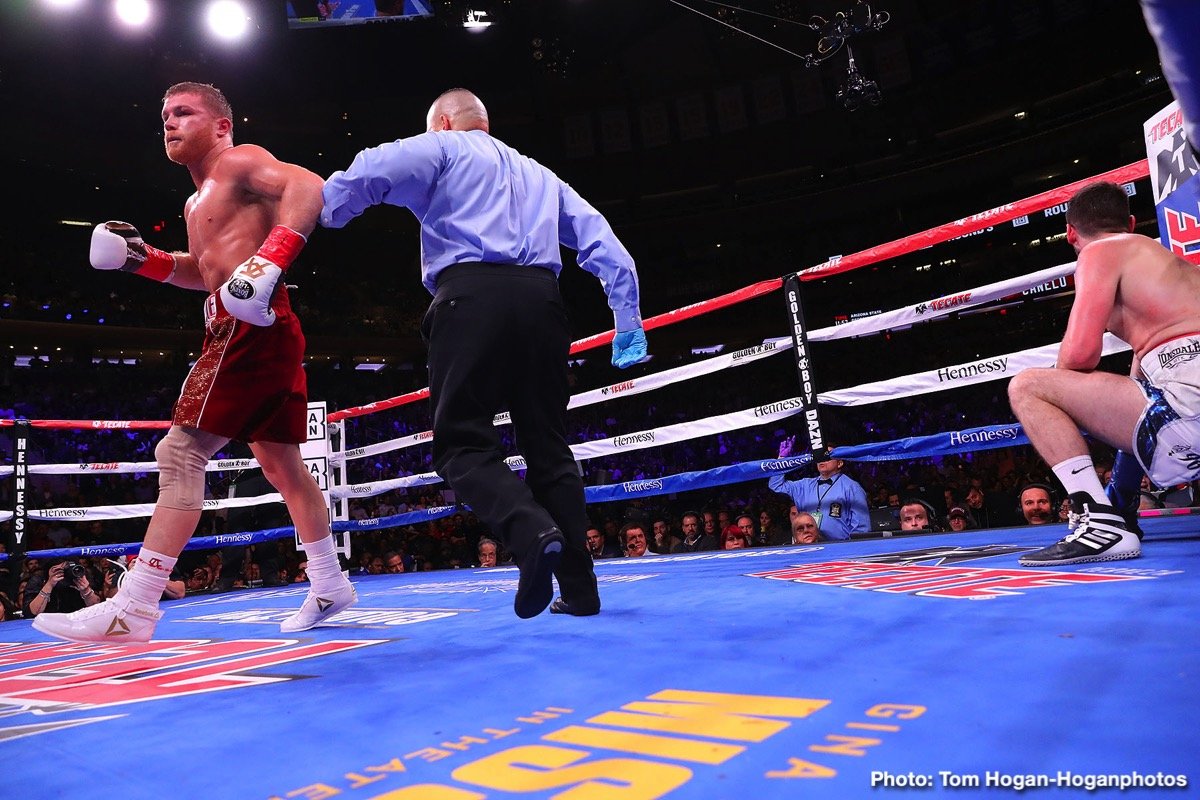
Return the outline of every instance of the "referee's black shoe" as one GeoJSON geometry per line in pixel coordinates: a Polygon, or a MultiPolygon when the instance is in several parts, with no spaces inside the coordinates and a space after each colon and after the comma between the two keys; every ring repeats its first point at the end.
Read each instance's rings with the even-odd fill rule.
{"type": "Polygon", "coordinates": [[[514,610],[518,617],[525,619],[536,616],[547,608],[554,596],[553,575],[561,557],[565,544],[564,536],[557,527],[551,527],[537,535],[519,565],[520,575],[514,603],[514,610]]]}

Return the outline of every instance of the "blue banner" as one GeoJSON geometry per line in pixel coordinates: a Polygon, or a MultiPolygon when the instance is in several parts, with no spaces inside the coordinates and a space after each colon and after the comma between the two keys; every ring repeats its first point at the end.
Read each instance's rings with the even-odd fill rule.
{"type": "MultiPolygon", "coordinates": [[[[778,473],[791,471],[811,463],[811,455],[806,453],[794,457],[748,461],[706,470],[681,473],[669,476],[584,488],[587,503],[600,503],[684,492],[761,479],[778,473]]],[[[835,448],[833,455],[847,461],[885,461],[918,459],[1028,444],[1029,440],[1017,422],[860,445],[835,448]]],[[[423,523],[464,511],[467,506],[443,506],[365,520],[334,521],[333,531],[361,532],[423,523]]],[[[186,546],[186,550],[210,549],[234,545],[249,545],[294,535],[294,527],[287,526],[259,531],[193,538],[186,546]]],[[[137,552],[141,544],[133,543],[37,551],[29,552],[26,557],[51,559],[77,556],[116,556],[137,552]]],[[[8,557],[0,554],[0,561],[8,557]]]]}

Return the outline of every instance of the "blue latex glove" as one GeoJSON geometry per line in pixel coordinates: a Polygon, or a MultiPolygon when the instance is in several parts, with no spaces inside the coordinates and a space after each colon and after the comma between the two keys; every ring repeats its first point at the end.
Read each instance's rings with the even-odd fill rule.
{"type": "Polygon", "coordinates": [[[617,332],[613,340],[613,346],[612,365],[621,368],[626,368],[646,358],[647,354],[647,342],[643,328],[640,326],[632,330],[617,332]]]}

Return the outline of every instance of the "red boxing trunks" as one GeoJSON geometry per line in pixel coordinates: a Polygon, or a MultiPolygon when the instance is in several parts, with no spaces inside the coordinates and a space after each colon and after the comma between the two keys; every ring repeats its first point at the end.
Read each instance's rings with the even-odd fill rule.
{"type": "Polygon", "coordinates": [[[277,317],[273,326],[261,327],[239,321],[230,315],[221,303],[218,292],[213,292],[205,301],[206,330],[202,353],[189,373],[174,407],[172,421],[175,425],[197,428],[206,432],[246,442],[261,441],[299,444],[307,440],[307,386],[302,361],[305,350],[305,340],[298,320],[291,310],[286,288],[281,285],[273,297],[271,306],[277,317]]]}

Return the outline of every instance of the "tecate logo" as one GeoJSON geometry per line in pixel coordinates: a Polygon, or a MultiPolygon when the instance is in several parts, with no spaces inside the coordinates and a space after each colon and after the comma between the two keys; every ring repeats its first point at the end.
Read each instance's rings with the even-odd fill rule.
{"type": "Polygon", "coordinates": [[[967,303],[972,296],[970,292],[944,297],[933,300],[927,303],[919,304],[913,308],[916,314],[923,314],[927,311],[937,311],[955,307],[967,303]]]}

